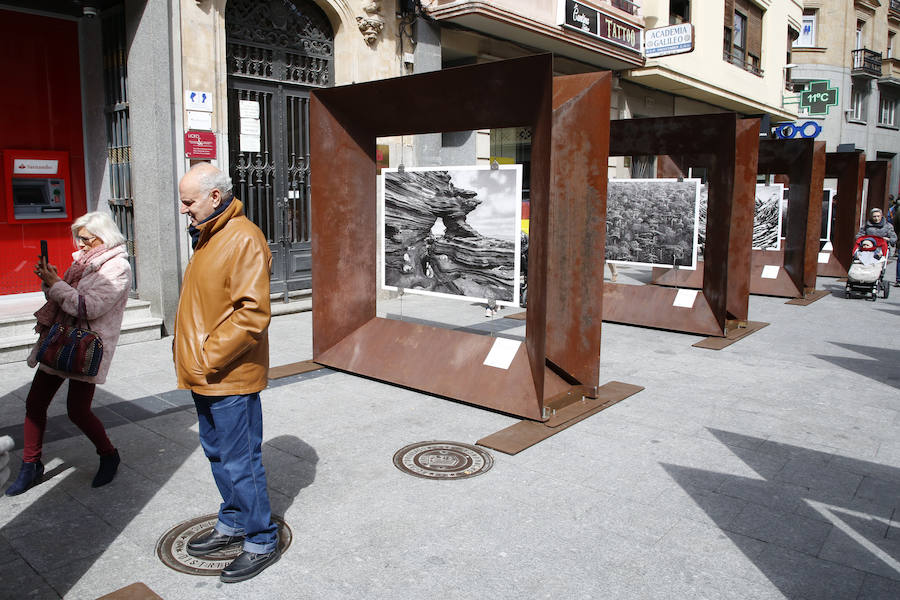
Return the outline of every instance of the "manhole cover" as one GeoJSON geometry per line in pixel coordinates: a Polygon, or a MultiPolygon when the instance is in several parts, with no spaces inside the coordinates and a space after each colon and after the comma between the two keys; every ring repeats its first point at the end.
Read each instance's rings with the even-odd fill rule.
{"type": "Polygon", "coordinates": [[[492,468],[493,460],[489,453],[475,446],[453,442],[439,441],[431,441],[411,444],[394,453],[393,463],[400,470],[415,476],[432,479],[459,479],[476,476],[492,468]]]}
{"type": "MultiPolygon", "coordinates": [[[[189,555],[186,550],[188,542],[211,531],[217,522],[217,514],[210,514],[178,524],[163,535],[157,543],[157,555],[166,566],[183,573],[204,576],[218,576],[224,568],[242,552],[241,544],[236,544],[209,555],[200,558],[189,555]]],[[[272,516],[278,526],[279,544],[282,553],[290,546],[292,539],[292,531],[280,517],[272,516]]]]}

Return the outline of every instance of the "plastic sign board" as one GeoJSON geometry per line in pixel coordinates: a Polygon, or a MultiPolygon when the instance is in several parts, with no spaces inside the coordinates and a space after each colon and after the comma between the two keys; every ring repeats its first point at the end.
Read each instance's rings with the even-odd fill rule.
{"type": "Polygon", "coordinates": [[[829,88],[829,80],[817,80],[809,82],[809,88],[801,92],[800,97],[800,106],[806,109],[810,115],[823,115],[828,114],[830,106],[838,105],[839,97],[839,92],[838,88],[829,88]]]}
{"type": "Polygon", "coordinates": [[[642,47],[641,28],[613,17],[590,5],[574,0],[559,0],[558,9],[558,24],[564,27],[578,31],[584,34],[628,49],[639,53],[642,47]]]}
{"type": "Polygon", "coordinates": [[[216,159],[216,140],[215,136],[212,132],[204,131],[186,131],[184,137],[185,153],[185,157],[191,159],[216,159]]]}
{"type": "Polygon", "coordinates": [[[190,90],[185,90],[184,94],[185,100],[185,109],[188,110],[208,112],[213,112],[213,97],[211,93],[202,91],[190,90]]]}
{"type": "Polygon", "coordinates": [[[647,58],[653,58],[670,55],[692,52],[694,48],[694,36],[693,25],[688,22],[674,25],[646,30],[644,34],[644,53],[647,58]]]}

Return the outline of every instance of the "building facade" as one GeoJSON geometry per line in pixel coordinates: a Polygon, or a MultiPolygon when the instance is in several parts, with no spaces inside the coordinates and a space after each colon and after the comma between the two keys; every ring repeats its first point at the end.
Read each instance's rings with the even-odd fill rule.
{"type": "Polygon", "coordinates": [[[897,194],[900,177],[900,115],[897,110],[900,99],[900,62],[897,57],[898,47],[897,33],[900,29],[900,0],[804,0],[801,34],[792,47],[792,91],[795,95],[810,87],[812,81],[824,81],[838,90],[838,103],[825,115],[802,114],[803,118],[817,120],[823,129],[819,138],[827,143],[827,151],[835,151],[840,146],[864,151],[868,160],[887,160],[891,165],[891,193],[897,194]]]}

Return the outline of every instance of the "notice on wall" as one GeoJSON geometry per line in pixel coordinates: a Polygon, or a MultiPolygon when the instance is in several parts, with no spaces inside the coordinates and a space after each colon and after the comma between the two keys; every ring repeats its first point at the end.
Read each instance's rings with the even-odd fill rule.
{"type": "Polygon", "coordinates": [[[196,90],[185,90],[184,95],[185,110],[193,111],[212,112],[213,108],[213,95],[208,92],[196,90]]]}
{"type": "Polygon", "coordinates": [[[202,159],[207,160],[216,158],[216,140],[215,136],[212,132],[204,131],[187,131],[184,135],[185,157],[193,159],[202,159]]]}
{"type": "Polygon", "coordinates": [[[239,100],[239,117],[242,119],[259,119],[259,102],[252,100],[239,100]]]}
{"type": "Polygon", "coordinates": [[[761,276],[762,278],[771,279],[777,279],[779,272],[780,267],[777,265],[764,265],[761,276]]]}
{"type": "Polygon", "coordinates": [[[260,152],[260,148],[261,148],[259,135],[254,135],[240,134],[240,152],[260,152]]]}
{"type": "Polygon", "coordinates": [[[496,338],[488,354],[483,363],[484,365],[502,369],[508,370],[515,355],[521,345],[521,341],[504,338],[496,338]]]}
{"type": "Polygon", "coordinates": [[[699,290],[683,289],[679,289],[673,302],[673,306],[685,308],[693,308],[699,290]]]}
{"type": "Polygon", "coordinates": [[[192,111],[190,109],[187,113],[187,128],[191,130],[197,130],[212,131],[212,113],[208,112],[192,111]]]}

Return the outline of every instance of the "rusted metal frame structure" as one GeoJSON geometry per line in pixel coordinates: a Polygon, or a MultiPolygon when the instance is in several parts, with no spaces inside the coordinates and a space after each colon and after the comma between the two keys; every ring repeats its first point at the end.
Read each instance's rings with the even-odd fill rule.
{"type": "Polygon", "coordinates": [[[885,215],[888,214],[889,206],[891,164],[888,160],[882,160],[866,161],[865,166],[865,176],[869,182],[866,206],[868,210],[874,207],[878,207],[882,209],[885,215]]]}
{"type": "Polygon", "coordinates": [[[759,141],[759,173],[785,175],[789,182],[789,194],[786,235],[783,250],[756,250],[752,252],[750,292],[754,294],[796,298],[803,298],[815,291],[821,224],[821,200],[824,181],[826,156],[825,143],[807,139],[778,140],[767,139],[759,141]],[[768,277],[767,267],[778,271],[775,277],[768,277]]]}
{"type": "Polygon", "coordinates": [[[820,252],[817,262],[817,272],[819,276],[838,277],[845,277],[850,266],[852,250],[859,224],[864,180],[868,169],[864,154],[860,152],[826,152],[825,178],[837,179],[837,188],[833,207],[834,215],[833,220],[834,226],[831,231],[832,252],[820,252]]]}
{"type": "Polygon", "coordinates": [[[610,156],[669,155],[682,168],[703,166],[709,169],[707,223],[728,223],[728,227],[708,227],[705,252],[707,259],[702,264],[702,274],[684,270],[672,271],[685,278],[703,279],[695,285],[700,289],[692,308],[673,306],[678,290],[672,288],[606,283],[603,289],[603,320],[715,336],[724,336],[728,319],[746,320],[749,301],[749,278],[759,121],[739,119],[733,114],[708,115],[621,120],[610,123],[610,156]]]}
{"type": "Polygon", "coordinates": [[[603,119],[596,127],[583,126],[609,114],[610,75],[592,74],[552,79],[552,56],[543,55],[314,91],[311,108],[313,303],[313,360],[338,369],[535,420],[546,420],[545,405],[563,397],[596,396],[599,376],[600,306],[584,301],[602,279],[602,263],[587,259],[602,252],[605,212],[608,129],[603,119]],[[529,125],[532,129],[531,224],[529,251],[529,306],[526,319],[526,338],[506,370],[482,364],[495,341],[492,337],[376,317],[376,256],[377,246],[375,142],[377,137],[529,125]]]}

